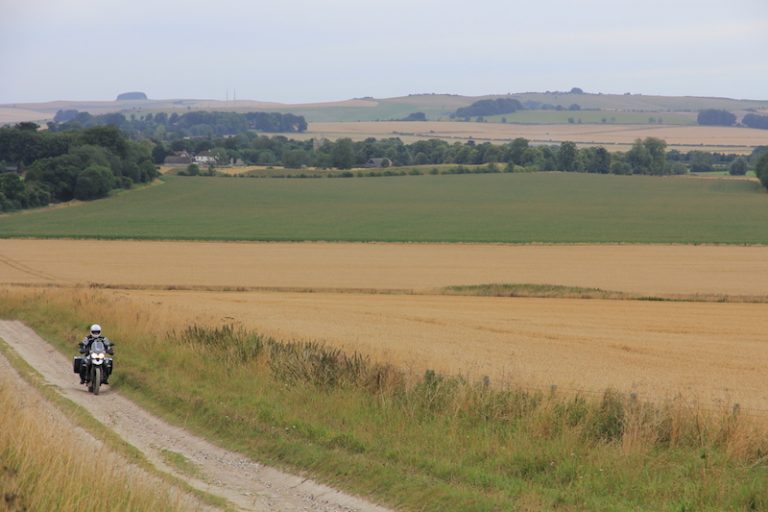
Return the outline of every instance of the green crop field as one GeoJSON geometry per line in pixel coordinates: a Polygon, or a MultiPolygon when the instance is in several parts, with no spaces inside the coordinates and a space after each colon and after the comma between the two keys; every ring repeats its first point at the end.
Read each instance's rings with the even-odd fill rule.
{"type": "Polygon", "coordinates": [[[452,175],[367,178],[305,179],[211,178],[166,177],[163,184],[80,205],[0,216],[0,237],[76,237],[176,239],[286,240],[554,243],[594,242],[767,244],[768,234],[764,220],[768,211],[768,196],[756,181],[689,177],[661,177],[547,173],[520,174],[452,175]]]}

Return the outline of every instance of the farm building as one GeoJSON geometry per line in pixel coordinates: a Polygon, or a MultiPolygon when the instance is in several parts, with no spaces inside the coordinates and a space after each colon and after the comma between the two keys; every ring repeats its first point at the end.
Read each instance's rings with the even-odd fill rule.
{"type": "Polygon", "coordinates": [[[369,158],[364,165],[364,167],[369,168],[376,168],[389,167],[390,163],[389,159],[385,158],[369,158]]]}

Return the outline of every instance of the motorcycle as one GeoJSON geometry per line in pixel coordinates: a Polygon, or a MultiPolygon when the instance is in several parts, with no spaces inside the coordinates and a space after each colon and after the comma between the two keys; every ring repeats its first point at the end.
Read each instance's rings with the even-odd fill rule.
{"type": "Polygon", "coordinates": [[[99,340],[95,340],[90,346],[89,353],[84,357],[74,357],[74,372],[82,375],[81,371],[84,365],[85,384],[88,386],[88,391],[95,395],[99,394],[100,387],[107,379],[112,372],[113,362],[111,357],[107,357],[107,350],[105,344],[99,340]]]}

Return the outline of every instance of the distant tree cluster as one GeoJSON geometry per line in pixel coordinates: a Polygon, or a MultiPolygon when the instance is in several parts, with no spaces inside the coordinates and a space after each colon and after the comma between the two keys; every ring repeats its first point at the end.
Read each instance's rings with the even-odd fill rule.
{"type": "Polygon", "coordinates": [[[149,182],[159,174],[151,159],[151,144],[132,142],[115,126],[96,126],[87,129],[62,132],[38,131],[35,123],[22,123],[13,127],[0,128],[0,162],[4,171],[0,176],[0,212],[47,205],[51,202],[68,201],[72,199],[88,200],[106,196],[114,188],[130,188],[134,183],[149,182]]]}
{"type": "Polygon", "coordinates": [[[725,110],[713,109],[707,109],[699,112],[697,119],[698,125],[721,126],[733,126],[736,122],[736,115],[725,110]]]}
{"type": "Polygon", "coordinates": [[[127,101],[144,100],[148,100],[147,96],[144,92],[136,91],[128,92],[119,94],[116,99],[118,101],[127,101]]]}
{"type": "Polygon", "coordinates": [[[744,116],[742,120],[742,124],[749,127],[753,128],[764,129],[768,129],[768,116],[754,114],[751,113],[744,116]]]}
{"type": "Polygon", "coordinates": [[[427,121],[427,117],[425,113],[423,112],[413,112],[409,114],[404,118],[400,120],[402,121],[427,121]]]}
{"type": "Polygon", "coordinates": [[[109,125],[115,126],[133,138],[150,138],[160,140],[171,140],[175,138],[207,136],[208,137],[234,135],[253,130],[272,133],[279,132],[293,133],[304,132],[308,126],[304,117],[288,113],[266,112],[253,112],[245,113],[194,111],[181,114],[151,113],[140,116],[132,114],[127,117],[121,113],[110,113],[96,116],[75,110],[60,110],[48,126],[51,131],[63,131],[109,125]]]}
{"type": "Polygon", "coordinates": [[[477,101],[467,107],[458,108],[451,116],[453,118],[458,118],[481,117],[513,113],[524,108],[518,99],[510,98],[498,98],[496,99],[487,99],[477,101]]]}

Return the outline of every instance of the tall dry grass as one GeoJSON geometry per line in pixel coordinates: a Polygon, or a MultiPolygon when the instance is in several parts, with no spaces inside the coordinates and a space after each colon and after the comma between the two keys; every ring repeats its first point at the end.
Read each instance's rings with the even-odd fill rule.
{"type": "Polygon", "coordinates": [[[179,511],[200,509],[188,498],[183,497],[163,483],[132,466],[126,466],[125,460],[117,456],[96,440],[74,432],[75,426],[56,413],[38,394],[16,381],[10,372],[1,372],[0,377],[0,482],[0,510],[17,511],[93,511],[114,510],[131,511],[142,510],[179,511]]]}
{"type": "Polygon", "coordinates": [[[753,417],[731,408],[712,412],[683,397],[665,402],[644,402],[609,389],[599,397],[531,390],[427,372],[417,375],[393,365],[319,344],[275,340],[222,322],[216,318],[198,318],[195,326],[164,308],[143,309],[124,299],[94,290],[22,290],[0,291],[0,315],[22,318],[62,346],[77,338],[87,324],[97,318],[117,342],[120,366],[113,377],[114,384],[189,427],[264,461],[311,471],[315,476],[408,510],[495,510],[511,508],[585,510],[758,510],[768,508],[768,418],[753,417]],[[153,373],[155,360],[164,361],[165,373],[153,373]]]}

